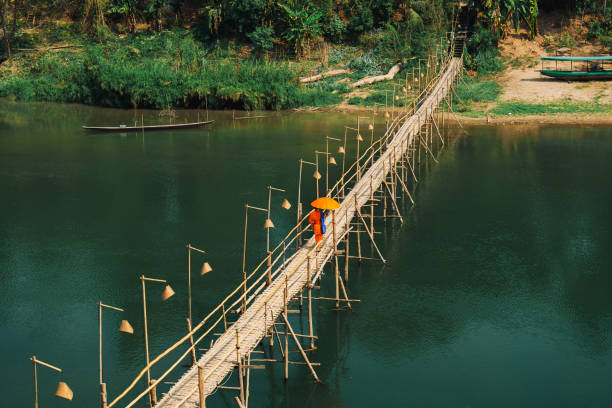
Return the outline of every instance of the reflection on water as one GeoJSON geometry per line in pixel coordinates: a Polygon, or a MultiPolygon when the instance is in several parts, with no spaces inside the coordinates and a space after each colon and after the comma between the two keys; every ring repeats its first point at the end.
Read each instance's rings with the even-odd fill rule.
{"type": "MultiPolygon", "coordinates": [[[[413,208],[406,199],[400,202],[406,221],[377,222],[378,239],[390,266],[369,262],[350,265],[349,296],[360,299],[353,311],[333,312],[331,303],[315,302],[317,351],[311,354],[324,387],[314,384],[306,367],[291,367],[289,381],[284,383],[282,365],[252,372],[250,406],[332,407],[381,406],[481,407],[502,406],[611,406],[609,391],[612,320],[612,256],[611,179],[612,131],[608,128],[509,126],[471,128],[467,137],[455,137],[439,156],[440,164],[422,163],[413,208]]],[[[0,302],[0,330],[4,367],[0,382],[7,403],[19,406],[29,403],[32,389],[30,354],[64,368],[64,375],[41,371],[38,383],[45,407],[68,406],[51,396],[60,377],[72,385],[77,406],[97,405],[97,300],[127,309],[125,315],[105,314],[104,375],[113,398],[144,364],[139,275],[168,279],[178,295],[163,304],[159,299],[162,287],[148,286],[148,311],[152,356],[158,353],[186,331],[186,242],[207,250],[215,272],[193,280],[194,314],[201,317],[239,281],[243,204],[265,206],[267,184],[287,188],[289,200],[295,202],[298,158],[311,159],[313,149],[323,147],[324,135],[339,135],[355,118],[343,114],[267,113],[268,118],[231,122],[231,112],[210,114],[217,122],[213,127],[181,132],[93,134],[80,131],[81,124],[128,124],[144,115],[145,123],[162,122],[155,112],[140,112],[51,104],[18,104],[3,102],[0,108],[0,278],[4,290],[0,302]],[[134,337],[115,332],[121,318],[128,318],[136,328],[134,337]]],[[[263,231],[255,218],[249,233],[249,263],[256,263],[264,252],[263,231]]],[[[275,243],[295,220],[294,206],[290,213],[273,209],[275,243]]],[[[220,391],[209,399],[209,406],[234,406],[232,391],[220,391]]],[[[333,296],[333,282],[328,273],[322,281],[321,296],[333,296]]],[[[294,330],[306,334],[308,322],[292,314],[294,330]]],[[[196,119],[204,113],[179,111],[177,122],[196,119]]],[[[313,195],[313,183],[304,182],[304,202],[313,195]]],[[[367,244],[363,255],[376,256],[367,244]]]]}

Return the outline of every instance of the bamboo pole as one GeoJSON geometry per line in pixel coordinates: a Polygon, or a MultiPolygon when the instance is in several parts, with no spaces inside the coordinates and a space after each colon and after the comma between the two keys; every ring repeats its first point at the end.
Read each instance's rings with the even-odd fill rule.
{"type": "Polygon", "coordinates": [[[33,367],[34,387],[35,400],[34,407],[38,408],[38,397],[37,378],[37,374],[36,357],[32,355],[33,367]]]}
{"type": "Polygon", "coordinates": [[[237,361],[238,367],[237,365],[239,379],[240,395],[240,401],[243,407],[244,405],[245,398],[243,378],[242,359],[240,355],[239,331],[240,329],[236,328],[236,351],[237,361]]]}
{"type": "MultiPolygon", "coordinates": [[[[345,279],[348,283],[349,275],[349,259],[350,239],[349,241],[350,234],[346,233],[345,236],[345,250],[344,275],[345,279]]],[[[349,219],[347,214],[345,212],[345,231],[349,231],[349,219]]]]}
{"type": "MultiPolygon", "coordinates": [[[[315,371],[313,366],[309,360],[302,346],[294,332],[287,318],[287,314],[283,314],[283,318],[285,322],[285,325],[295,342],[302,357],[307,364],[316,382],[321,383],[315,371]]],[[[284,363],[287,364],[287,359],[284,363]]]]}
{"type": "Polygon", "coordinates": [[[315,345],[314,344],[313,323],[312,308],[312,284],[310,281],[311,274],[310,271],[310,255],[307,259],[307,273],[308,295],[308,323],[309,327],[310,345],[310,349],[314,349],[315,345]]]}
{"type": "Polygon", "coordinates": [[[385,180],[383,183],[389,195],[394,208],[396,211],[397,215],[400,219],[400,221],[403,225],[403,218],[400,211],[398,206],[395,200],[395,198],[392,191],[389,187],[388,183],[385,180]]]}
{"type": "Polygon", "coordinates": [[[249,353],[247,358],[246,385],[245,406],[245,408],[248,408],[249,397],[250,393],[250,379],[251,359],[251,353],[249,353]]]}
{"type": "MultiPolygon", "coordinates": [[[[360,211],[357,207],[357,205],[355,205],[357,213],[369,237],[379,256],[382,262],[386,264],[386,261],[382,255],[375,241],[373,236],[369,230],[367,225],[360,211]]],[[[355,195],[355,202],[357,201],[357,197],[355,195]]]]}
{"type": "MultiPolygon", "coordinates": [[[[145,340],[146,362],[148,368],[150,364],[149,357],[148,332],[147,321],[146,298],[145,280],[144,276],[141,276],[142,287],[143,305],[144,327],[145,340]]],[[[151,370],[147,369],[147,380],[146,385],[150,385],[151,380],[150,375],[150,371],[151,370]]],[[[149,403],[150,407],[153,407],[153,403],[151,393],[149,393],[149,403]]]]}
{"type": "MultiPolygon", "coordinates": [[[[348,297],[346,289],[341,277],[339,277],[339,279],[344,297],[345,297],[345,302],[346,300],[348,309],[352,309],[351,305],[350,300],[348,297]]],[[[338,308],[338,301],[337,303],[336,301],[337,305],[336,307],[338,308]]]]}
{"type": "MultiPolygon", "coordinates": [[[[194,342],[193,337],[191,334],[190,339],[191,353],[191,357],[192,365],[196,364],[197,360],[196,355],[194,342]]],[[[192,333],[192,326],[191,321],[188,317],[186,320],[187,320],[188,333],[192,333]]]]}
{"type": "Polygon", "coordinates": [[[413,205],[415,204],[415,202],[409,191],[406,186],[404,182],[400,179],[400,183],[403,190],[406,193],[410,200],[413,205]]]}
{"type": "Polygon", "coordinates": [[[205,408],[205,399],[206,399],[204,391],[204,380],[203,369],[199,364],[197,368],[198,372],[198,386],[199,404],[199,408],[205,408]]]}
{"type": "Polygon", "coordinates": [[[370,178],[370,200],[372,204],[371,206],[370,204],[370,229],[373,233],[374,231],[374,204],[373,185],[373,173],[370,178]]]}
{"type": "Polygon", "coordinates": [[[284,344],[285,348],[284,359],[284,377],[285,381],[288,380],[289,375],[288,368],[288,360],[289,356],[288,343],[288,322],[286,318],[287,312],[287,303],[288,299],[287,298],[288,294],[287,285],[287,277],[285,274],[284,302],[284,315],[285,323],[284,344]]]}

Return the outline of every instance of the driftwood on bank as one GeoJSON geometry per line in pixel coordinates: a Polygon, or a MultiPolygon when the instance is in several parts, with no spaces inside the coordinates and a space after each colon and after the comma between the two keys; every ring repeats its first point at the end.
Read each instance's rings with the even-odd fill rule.
{"type": "Polygon", "coordinates": [[[16,51],[25,52],[40,52],[56,50],[72,48],[82,48],[82,45],[62,45],[58,46],[41,47],[37,48],[19,48],[15,49],[16,51]]]}
{"type": "Polygon", "coordinates": [[[308,77],[302,78],[299,80],[303,83],[306,83],[315,82],[326,78],[350,73],[351,71],[348,69],[336,69],[338,70],[333,70],[323,73],[308,77]]]}
{"type": "Polygon", "coordinates": [[[398,63],[392,67],[387,74],[376,76],[366,77],[352,84],[351,83],[351,88],[354,88],[373,83],[385,80],[389,80],[393,79],[395,75],[399,72],[401,67],[401,63],[398,63]]]}

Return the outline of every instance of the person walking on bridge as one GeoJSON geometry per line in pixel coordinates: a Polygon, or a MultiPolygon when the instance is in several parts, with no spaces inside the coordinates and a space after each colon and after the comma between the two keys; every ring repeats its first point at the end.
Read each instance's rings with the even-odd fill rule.
{"type": "Polygon", "coordinates": [[[312,227],[314,234],[316,242],[320,242],[323,238],[325,231],[325,213],[323,210],[315,208],[311,212],[309,216],[308,222],[312,227]]]}
{"type": "Polygon", "coordinates": [[[315,208],[309,215],[309,222],[312,226],[315,237],[317,243],[321,241],[326,231],[326,226],[325,222],[326,214],[324,210],[334,210],[340,207],[340,204],[335,200],[331,198],[327,197],[321,197],[311,203],[311,206],[315,208]]]}

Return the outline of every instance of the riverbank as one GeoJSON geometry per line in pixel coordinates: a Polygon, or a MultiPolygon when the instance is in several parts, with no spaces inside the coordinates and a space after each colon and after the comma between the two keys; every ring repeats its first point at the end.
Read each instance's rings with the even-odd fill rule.
{"type": "MultiPolygon", "coordinates": [[[[612,105],[606,105],[604,111],[599,112],[529,114],[488,115],[468,115],[460,113],[455,113],[445,112],[445,124],[448,126],[458,126],[457,119],[461,124],[480,125],[512,125],[535,124],[589,125],[598,126],[612,126],[612,105]]],[[[383,115],[384,111],[380,109],[367,108],[349,105],[321,108],[307,108],[295,109],[299,111],[334,112],[352,114],[368,114],[383,115]]],[[[441,113],[437,113],[437,120],[442,121],[441,113]]]]}

